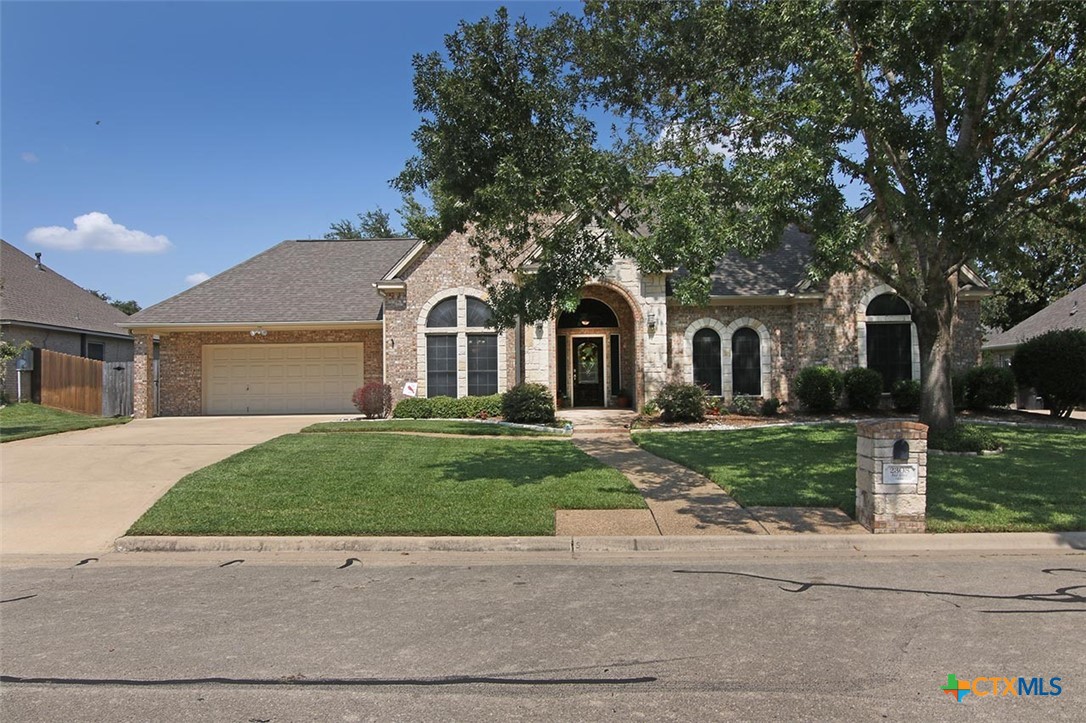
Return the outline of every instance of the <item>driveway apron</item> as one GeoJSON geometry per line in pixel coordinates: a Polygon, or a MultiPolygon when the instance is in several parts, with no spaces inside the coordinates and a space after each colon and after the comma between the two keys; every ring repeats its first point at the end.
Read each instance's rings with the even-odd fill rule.
{"type": "Polygon", "coordinates": [[[159,418],[133,421],[128,424],[66,433],[6,443],[0,446],[0,554],[94,553],[105,551],[163,494],[184,475],[275,437],[297,431],[311,423],[338,418],[330,415],[305,416],[159,418]]]}

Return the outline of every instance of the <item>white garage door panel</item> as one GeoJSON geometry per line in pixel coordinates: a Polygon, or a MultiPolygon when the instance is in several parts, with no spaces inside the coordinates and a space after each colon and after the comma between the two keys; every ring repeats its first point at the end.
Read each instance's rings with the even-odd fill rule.
{"type": "Polygon", "coordinates": [[[205,345],[203,357],[205,399],[204,408],[206,414],[249,414],[351,412],[356,411],[351,403],[352,392],[363,384],[363,343],[345,344],[287,344],[205,345]]]}

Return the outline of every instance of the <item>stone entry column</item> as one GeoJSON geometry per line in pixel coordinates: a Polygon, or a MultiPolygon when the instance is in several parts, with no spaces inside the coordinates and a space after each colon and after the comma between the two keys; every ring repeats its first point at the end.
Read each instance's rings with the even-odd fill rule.
{"type": "Polygon", "coordinates": [[[153,357],[154,351],[153,336],[148,334],[136,334],[134,342],[134,378],[133,401],[133,418],[137,419],[148,418],[155,416],[154,401],[154,384],[153,375],[154,361],[153,357]]]}
{"type": "Polygon", "coordinates": [[[922,533],[926,531],[927,426],[913,421],[873,421],[858,423],[857,428],[856,508],[858,522],[874,533],[922,533]]]}

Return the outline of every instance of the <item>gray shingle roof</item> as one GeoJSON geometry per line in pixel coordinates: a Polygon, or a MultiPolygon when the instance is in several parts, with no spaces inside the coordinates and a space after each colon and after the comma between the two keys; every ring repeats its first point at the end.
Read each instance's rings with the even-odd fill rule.
{"type": "Polygon", "coordinates": [[[365,240],[298,240],[286,241],[190,289],[148,308],[129,318],[136,325],[162,324],[296,323],[373,321],[381,319],[382,299],[372,285],[418,242],[414,239],[369,239],[365,240]]]}
{"type": "MultiPolygon", "coordinates": [[[[730,252],[720,260],[711,276],[710,295],[715,296],[766,295],[777,295],[779,290],[796,291],[807,278],[808,267],[812,259],[811,236],[790,225],[784,232],[777,247],[756,258],[748,258],[736,252],[730,252]]],[[[678,269],[673,278],[680,279],[687,275],[685,269],[678,269]]]]}
{"type": "Polygon", "coordinates": [[[128,318],[125,314],[56,272],[43,263],[43,269],[39,270],[35,259],[5,241],[0,241],[0,278],[4,287],[0,296],[0,319],[5,321],[70,329],[81,332],[127,336],[116,324],[128,318]]]}
{"type": "Polygon", "coordinates": [[[1031,338],[1052,330],[1075,329],[1086,330],[1086,285],[1083,285],[1011,328],[994,336],[983,345],[983,349],[1010,349],[1031,338]]]}

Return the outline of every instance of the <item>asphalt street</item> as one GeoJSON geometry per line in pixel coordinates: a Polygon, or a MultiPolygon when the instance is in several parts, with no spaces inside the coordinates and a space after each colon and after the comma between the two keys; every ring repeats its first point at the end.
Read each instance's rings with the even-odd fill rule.
{"type": "Polygon", "coordinates": [[[140,554],[111,554],[79,564],[79,557],[29,558],[4,565],[0,579],[0,713],[4,721],[177,721],[538,720],[1084,720],[1086,711],[1086,561],[1084,553],[879,555],[674,553],[588,556],[578,560],[536,553],[140,554]],[[1060,677],[1060,696],[967,695],[961,703],[941,691],[949,673],[970,680],[980,677],[1060,677]]]}

